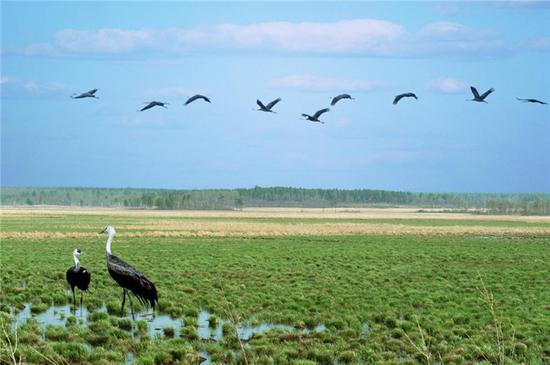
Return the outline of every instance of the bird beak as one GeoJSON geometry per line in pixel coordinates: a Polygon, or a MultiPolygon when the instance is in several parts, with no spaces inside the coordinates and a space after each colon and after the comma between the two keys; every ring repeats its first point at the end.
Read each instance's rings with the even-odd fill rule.
{"type": "Polygon", "coordinates": [[[81,252],[80,255],[82,255],[82,256],[87,254],[85,252],[81,252]]]}
{"type": "Polygon", "coordinates": [[[98,233],[101,233],[99,234],[105,233],[105,229],[104,229],[98,233]]]}

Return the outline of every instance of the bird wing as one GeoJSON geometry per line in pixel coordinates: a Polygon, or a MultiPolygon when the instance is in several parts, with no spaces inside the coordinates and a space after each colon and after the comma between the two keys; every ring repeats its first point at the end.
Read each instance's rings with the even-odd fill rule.
{"type": "Polygon", "coordinates": [[[491,88],[488,90],[480,96],[482,98],[480,99],[485,99],[487,96],[493,92],[494,92],[494,88],[491,88]]]}
{"type": "Polygon", "coordinates": [[[322,114],[327,112],[331,109],[327,108],[323,108],[325,109],[318,110],[313,116],[314,120],[315,119],[319,118],[322,114]]]}
{"type": "Polygon", "coordinates": [[[416,95],[413,93],[409,93],[410,98],[411,97],[415,97],[413,98],[418,99],[416,95]]]}
{"type": "Polygon", "coordinates": [[[108,262],[108,270],[113,279],[122,287],[129,290],[142,302],[149,302],[154,309],[155,302],[159,299],[155,285],[142,274],[138,269],[114,255],[110,255],[108,262]]]}
{"type": "Polygon", "coordinates": [[[154,105],[155,107],[155,104],[151,102],[152,103],[150,103],[141,109],[139,110],[142,111],[152,108],[154,105]]]}
{"type": "Polygon", "coordinates": [[[393,103],[394,105],[398,103],[405,95],[404,94],[400,94],[400,95],[395,96],[393,103]]]}
{"type": "Polygon", "coordinates": [[[311,116],[307,114],[303,113],[300,115],[306,118],[310,118],[311,116]]]}
{"type": "Polygon", "coordinates": [[[479,100],[480,96],[476,88],[472,86],[470,88],[472,93],[477,100],[478,98],[479,100]]]}
{"type": "Polygon", "coordinates": [[[256,102],[258,106],[262,109],[267,109],[265,105],[264,105],[258,98],[256,102]]]}
{"type": "Polygon", "coordinates": [[[185,105],[187,105],[191,103],[199,98],[199,95],[195,95],[189,98],[188,99],[185,103],[185,105]]]}
{"type": "Polygon", "coordinates": [[[185,105],[187,105],[198,99],[202,99],[210,103],[210,99],[207,97],[203,95],[198,94],[189,98],[185,103],[185,105]]]}
{"type": "Polygon", "coordinates": [[[334,97],[331,102],[331,106],[337,105],[335,104],[344,97],[342,96],[344,95],[339,95],[335,97],[334,97]]]}
{"type": "Polygon", "coordinates": [[[267,109],[270,109],[283,99],[279,98],[278,98],[274,100],[267,104],[267,109]]]}
{"type": "Polygon", "coordinates": [[[90,94],[93,95],[99,90],[97,89],[93,89],[87,92],[88,93],[90,94]]]}

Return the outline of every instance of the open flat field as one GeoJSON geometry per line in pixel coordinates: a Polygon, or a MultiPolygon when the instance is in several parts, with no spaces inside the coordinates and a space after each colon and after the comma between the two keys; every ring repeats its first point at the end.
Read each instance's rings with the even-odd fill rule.
{"type": "Polygon", "coordinates": [[[2,208],[0,313],[3,329],[1,363],[9,363],[16,342],[15,358],[31,364],[289,364],[550,364],[550,219],[546,217],[476,216],[464,214],[420,213],[413,209],[248,209],[243,211],[189,212],[45,207],[40,209],[2,208]],[[121,291],[107,273],[105,259],[105,236],[98,234],[108,224],[117,229],[112,252],[136,266],[158,286],[160,300],[156,316],[151,321],[142,307],[136,322],[120,314],[121,291]],[[71,253],[75,246],[85,251],[80,263],[92,273],[91,287],[84,300],[84,308],[73,315],[70,305],[72,299],[65,280],[65,270],[73,265],[71,253]]]}

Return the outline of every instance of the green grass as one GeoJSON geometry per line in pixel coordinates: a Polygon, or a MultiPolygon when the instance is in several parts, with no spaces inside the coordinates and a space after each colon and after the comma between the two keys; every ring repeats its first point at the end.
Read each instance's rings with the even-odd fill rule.
{"type": "MultiPolygon", "coordinates": [[[[84,302],[92,312],[89,327],[71,324],[64,328],[49,327],[43,332],[34,320],[18,329],[18,352],[27,363],[62,363],[121,364],[129,351],[135,354],[137,364],[196,364],[199,350],[207,350],[215,363],[300,364],[364,363],[461,364],[470,362],[546,364],[550,362],[550,292],[549,287],[550,237],[544,235],[500,236],[439,235],[435,236],[410,235],[368,236],[259,237],[253,238],[190,238],[116,237],[113,244],[113,253],[135,265],[157,285],[160,298],[158,311],[184,320],[180,338],[149,339],[140,321],[131,334],[127,321],[118,319],[121,291],[107,273],[105,259],[105,237],[78,239],[3,239],[1,243],[1,321],[6,324],[11,320],[9,308],[21,308],[23,303],[32,302],[34,307],[44,309],[52,303],[69,303],[72,299],[66,289],[65,270],[72,265],[72,251],[76,246],[86,252],[80,263],[92,272],[92,284],[84,302]],[[312,328],[321,323],[327,327],[323,332],[288,332],[275,330],[253,337],[243,352],[235,334],[235,321],[255,324],[263,322],[287,324],[300,328],[312,328]],[[220,342],[198,340],[196,316],[201,309],[206,309],[216,318],[224,321],[224,337],[220,342]],[[104,303],[110,313],[97,312],[104,303]],[[369,329],[367,333],[361,332],[366,323],[369,329]]],[[[133,219],[142,222],[144,217],[58,216],[50,218],[2,218],[2,230],[25,231],[60,231],[72,225],[97,225],[96,233],[107,224],[132,224],[133,219]]],[[[402,224],[490,224],[495,221],[416,221],[402,224]]]]}

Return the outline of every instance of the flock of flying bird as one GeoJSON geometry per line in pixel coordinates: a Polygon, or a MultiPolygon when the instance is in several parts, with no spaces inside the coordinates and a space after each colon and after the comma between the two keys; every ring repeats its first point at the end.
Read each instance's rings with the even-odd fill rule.
{"type": "MultiPolygon", "coordinates": [[[[469,101],[481,102],[488,103],[484,100],[495,90],[491,88],[480,95],[476,88],[471,85],[470,89],[474,97],[473,99],[465,99],[469,101]]],[[[278,98],[265,105],[259,98],[256,102],[258,106],[258,111],[276,113],[272,108],[283,99],[278,98]]],[[[302,113],[301,115],[306,120],[313,122],[324,123],[318,118],[323,114],[331,110],[328,108],[324,108],[317,111],[312,115],[302,113]]],[[[141,112],[152,108],[158,106],[166,108],[167,102],[151,101],[145,103],[146,105],[138,111],[141,112]]],[[[95,95],[98,89],[94,89],[77,95],[73,95],[72,98],[76,99],[93,98],[99,98],[95,95]]],[[[201,99],[206,102],[211,103],[210,99],[204,95],[196,94],[196,95],[189,97],[183,105],[188,105],[197,100],[201,99]]],[[[411,97],[415,99],[419,99],[413,92],[407,92],[395,96],[393,103],[395,106],[401,99],[411,97]]],[[[341,94],[332,98],[331,106],[335,106],[340,100],[346,99],[355,100],[348,94],[341,94]]],[[[525,99],[519,98],[515,98],[518,100],[527,103],[535,103],[547,105],[547,103],[539,100],[530,98],[525,99]]]]}

